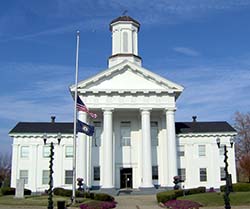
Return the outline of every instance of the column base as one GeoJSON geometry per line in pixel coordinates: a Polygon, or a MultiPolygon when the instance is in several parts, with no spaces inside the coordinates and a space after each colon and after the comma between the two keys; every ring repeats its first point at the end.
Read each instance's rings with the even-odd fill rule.
{"type": "Polygon", "coordinates": [[[141,195],[148,194],[156,194],[157,193],[157,189],[153,186],[154,187],[139,187],[140,193],[141,195]]]}
{"type": "Polygon", "coordinates": [[[158,189],[165,190],[173,190],[173,186],[160,186],[160,188],[158,189]]]}

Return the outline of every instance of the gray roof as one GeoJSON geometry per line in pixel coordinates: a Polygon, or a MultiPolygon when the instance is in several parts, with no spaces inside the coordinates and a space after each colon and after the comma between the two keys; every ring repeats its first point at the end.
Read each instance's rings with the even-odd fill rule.
{"type": "MultiPolygon", "coordinates": [[[[65,122],[20,122],[8,133],[12,134],[17,133],[59,133],[59,132],[63,134],[73,134],[73,123],[65,122]]],[[[175,123],[176,127],[176,133],[178,134],[193,133],[212,133],[217,132],[215,133],[222,132],[236,132],[236,130],[230,125],[227,122],[223,121],[221,122],[177,122],[175,123]]]]}
{"type": "Polygon", "coordinates": [[[112,26],[111,26],[113,23],[121,21],[119,22],[128,22],[129,21],[134,23],[138,28],[138,31],[140,27],[140,23],[134,19],[129,16],[121,16],[117,18],[116,18],[110,22],[110,30],[112,30],[112,26]]]}
{"type": "Polygon", "coordinates": [[[73,134],[73,123],[65,122],[24,122],[20,122],[9,132],[10,134],[17,133],[60,133],[58,132],[65,134],[73,134]]]}
{"type": "Polygon", "coordinates": [[[176,132],[177,134],[194,133],[212,133],[217,132],[215,133],[224,132],[236,132],[236,130],[229,124],[225,121],[220,121],[218,122],[177,122],[175,123],[176,127],[176,132]]]}

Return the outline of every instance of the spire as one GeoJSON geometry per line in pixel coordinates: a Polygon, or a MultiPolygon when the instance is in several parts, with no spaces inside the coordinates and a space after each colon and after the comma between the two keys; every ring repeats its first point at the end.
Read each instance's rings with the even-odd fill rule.
{"type": "Polygon", "coordinates": [[[121,16],[111,21],[110,26],[110,30],[112,33],[112,55],[110,56],[108,61],[109,67],[111,67],[117,64],[118,64],[124,60],[128,60],[140,66],[141,66],[141,59],[138,55],[138,34],[140,27],[140,23],[129,16],[121,16]]]}

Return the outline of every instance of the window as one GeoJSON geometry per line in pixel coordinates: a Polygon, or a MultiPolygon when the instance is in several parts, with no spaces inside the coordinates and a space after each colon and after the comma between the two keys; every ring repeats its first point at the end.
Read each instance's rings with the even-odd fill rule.
{"type": "Polygon", "coordinates": [[[100,121],[99,122],[95,121],[97,122],[94,122],[95,132],[94,131],[94,136],[92,138],[92,146],[99,147],[97,146],[101,146],[101,139],[102,129],[102,125],[100,121]]]}
{"type": "Polygon", "coordinates": [[[202,157],[206,156],[206,146],[204,145],[200,145],[198,146],[199,156],[202,157]]]}
{"type": "Polygon", "coordinates": [[[207,181],[207,172],[206,168],[200,168],[200,181],[203,182],[207,181]]]}
{"type": "Polygon", "coordinates": [[[226,174],[224,168],[225,167],[221,167],[220,169],[220,173],[221,181],[226,180],[226,174]]]}
{"type": "Polygon", "coordinates": [[[132,144],[130,143],[131,137],[131,125],[130,121],[126,122],[121,122],[121,128],[120,126],[121,136],[121,145],[124,146],[129,146],[132,144]]]}
{"type": "Polygon", "coordinates": [[[100,167],[98,166],[99,167],[94,167],[94,181],[99,181],[100,179],[100,167]]]}
{"type": "Polygon", "coordinates": [[[185,145],[182,145],[178,146],[178,156],[184,157],[183,156],[185,155],[184,146],[185,145]]]}
{"type": "Polygon", "coordinates": [[[65,173],[65,184],[72,184],[73,182],[73,171],[71,170],[66,170],[65,173]]]}
{"type": "Polygon", "coordinates": [[[158,180],[158,166],[152,166],[152,179],[154,180],[158,180]]]}
{"type": "Polygon", "coordinates": [[[24,180],[24,184],[28,184],[28,170],[20,170],[20,174],[19,178],[24,180]]]}
{"type": "Polygon", "coordinates": [[[158,146],[158,122],[152,121],[151,122],[151,142],[152,146],[158,146]]]}
{"type": "Polygon", "coordinates": [[[123,32],[123,50],[124,52],[128,52],[128,33],[127,32],[123,32]]]}
{"type": "Polygon", "coordinates": [[[29,156],[29,147],[27,146],[21,146],[21,158],[28,158],[29,156]]]}
{"type": "Polygon", "coordinates": [[[42,184],[48,184],[49,182],[49,170],[43,170],[42,173],[42,184]]]}
{"type": "Polygon", "coordinates": [[[181,181],[185,181],[186,177],[186,169],[184,168],[179,168],[178,171],[178,176],[179,176],[181,181]]]}
{"type": "Polygon", "coordinates": [[[68,158],[72,158],[73,156],[73,146],[66,146],[65,149],[65,157],[68,158]]]}
{"type": "Polygon", "coordinates": [[[43,149],[43,157],[45,158],[49,158],[50,156],[50,146],[44,146],[43,149]]]}

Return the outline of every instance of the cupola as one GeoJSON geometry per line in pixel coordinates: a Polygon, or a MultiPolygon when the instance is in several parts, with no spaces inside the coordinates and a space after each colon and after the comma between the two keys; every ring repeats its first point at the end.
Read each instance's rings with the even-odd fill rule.
{"type": "Polygon", "coordinates": [[[112,33],[112,54],[109,58],[108,62],[108,66],[109,68],[120,63],[121,62],[125,60],[128,60],[140,66],[141,66],[141,59],[138,55],[138,34],[140,27],[140,23],[132,18],[128,16],[121,16],[111,21],[110,26],[110,30],[112,33]]]}

